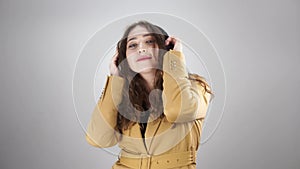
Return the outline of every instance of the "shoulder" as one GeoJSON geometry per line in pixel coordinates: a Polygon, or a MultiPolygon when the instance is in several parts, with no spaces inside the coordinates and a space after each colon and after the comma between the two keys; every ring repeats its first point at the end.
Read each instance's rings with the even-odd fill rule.
{"type": "Polygon", "coordinates": [[[201,76],[197,74],[189,73],[188,74],[188,78],[190,81],[192,85],[193,86],[197,86],[198,91],[202,93],[202,95],[204,95],[206,99],[206,101],[209,101],[212,97],[213,99],[213,94],[211,90],[210,86],[204,77],[201,76]]]}
{"type": "Polygon", "coordinates": [[[197,74],[192,73],[188,73],[188,79],[192,82],[197,84],[205,88],[210,89],[209,85],[204,77],[201,76],[197,74]]]}
{"type": "Polygon", "coordinates": [[[188,73],[188,77],[190,80],[197,81],[205,81],[206,82],[205,78],[197,74],[193,73],[188,73]]]}

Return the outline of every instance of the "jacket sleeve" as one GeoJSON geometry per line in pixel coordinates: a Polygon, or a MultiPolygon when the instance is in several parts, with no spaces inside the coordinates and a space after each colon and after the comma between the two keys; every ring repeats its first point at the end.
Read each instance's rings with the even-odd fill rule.
{"type": "Polygon", "coordinates": [[[196,119],[204,118],[206,114],[208,103],[210,96],[198,82],[193,80],[189,80],[185,65],[185,59],[183,53],[178,51],[170,50],[164,55],[163,62],[163,72],[164,70],[163,79],[163,95],[164,113],[168,121],[177,123],[184,122],[192,121],[196,119]]]}
{"type": "Polygon", "coordinates": [[[86,137],[86,141],[91,145],[97,147],[110,147],[115,145],[118,141],[119,134],[115,130],[117,115],[117,106],[121,101],[121,93],[123,88],[124,80],[123,78],[116,76],[108,76],[106,82],[104,90],[98,102],[93,111],[92,116],[87,127],[86,137]]]}

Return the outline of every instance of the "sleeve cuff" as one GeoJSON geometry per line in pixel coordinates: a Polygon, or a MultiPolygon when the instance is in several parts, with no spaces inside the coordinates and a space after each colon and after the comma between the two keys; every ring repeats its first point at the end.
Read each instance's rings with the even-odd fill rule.
{"type": "Polygon", "coordinates": [[[175,79],[182,78],[187,78],[188,76],[188,72],[186,71],[185,58],[182,52],[173,50],[169,50],[164,56],[163,61],[163,71],[170,75],[175,79]]]}

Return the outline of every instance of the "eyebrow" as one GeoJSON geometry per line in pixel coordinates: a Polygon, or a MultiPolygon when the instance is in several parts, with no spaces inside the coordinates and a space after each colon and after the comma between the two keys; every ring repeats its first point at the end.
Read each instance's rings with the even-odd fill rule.
{"type": "MultiPolygon", "coordinates": [[[[147,34],[144,34],[143,37],[150,36],[154,35],[150,33],[147,34]]],[[[127,42],[127,43],[132,40],[136,39],[136,37],[134,37],[130,38],[127,42]]]]}

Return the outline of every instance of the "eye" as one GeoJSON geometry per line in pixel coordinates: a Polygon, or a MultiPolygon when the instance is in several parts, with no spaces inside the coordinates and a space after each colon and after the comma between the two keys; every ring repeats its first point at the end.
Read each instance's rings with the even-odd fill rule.
{"type": "Polygon", "coordinates": [[[149,40],[147,40],[146,43],[149,44],[153,44],[155,41],[151,39],[149,40]]]}
{"type": "Polygon", "coordinates": [[[135,43],[133,43],[129,45],[128,46],[129,49],[133,49],[137,47],[137,44],[135,43]]]}

